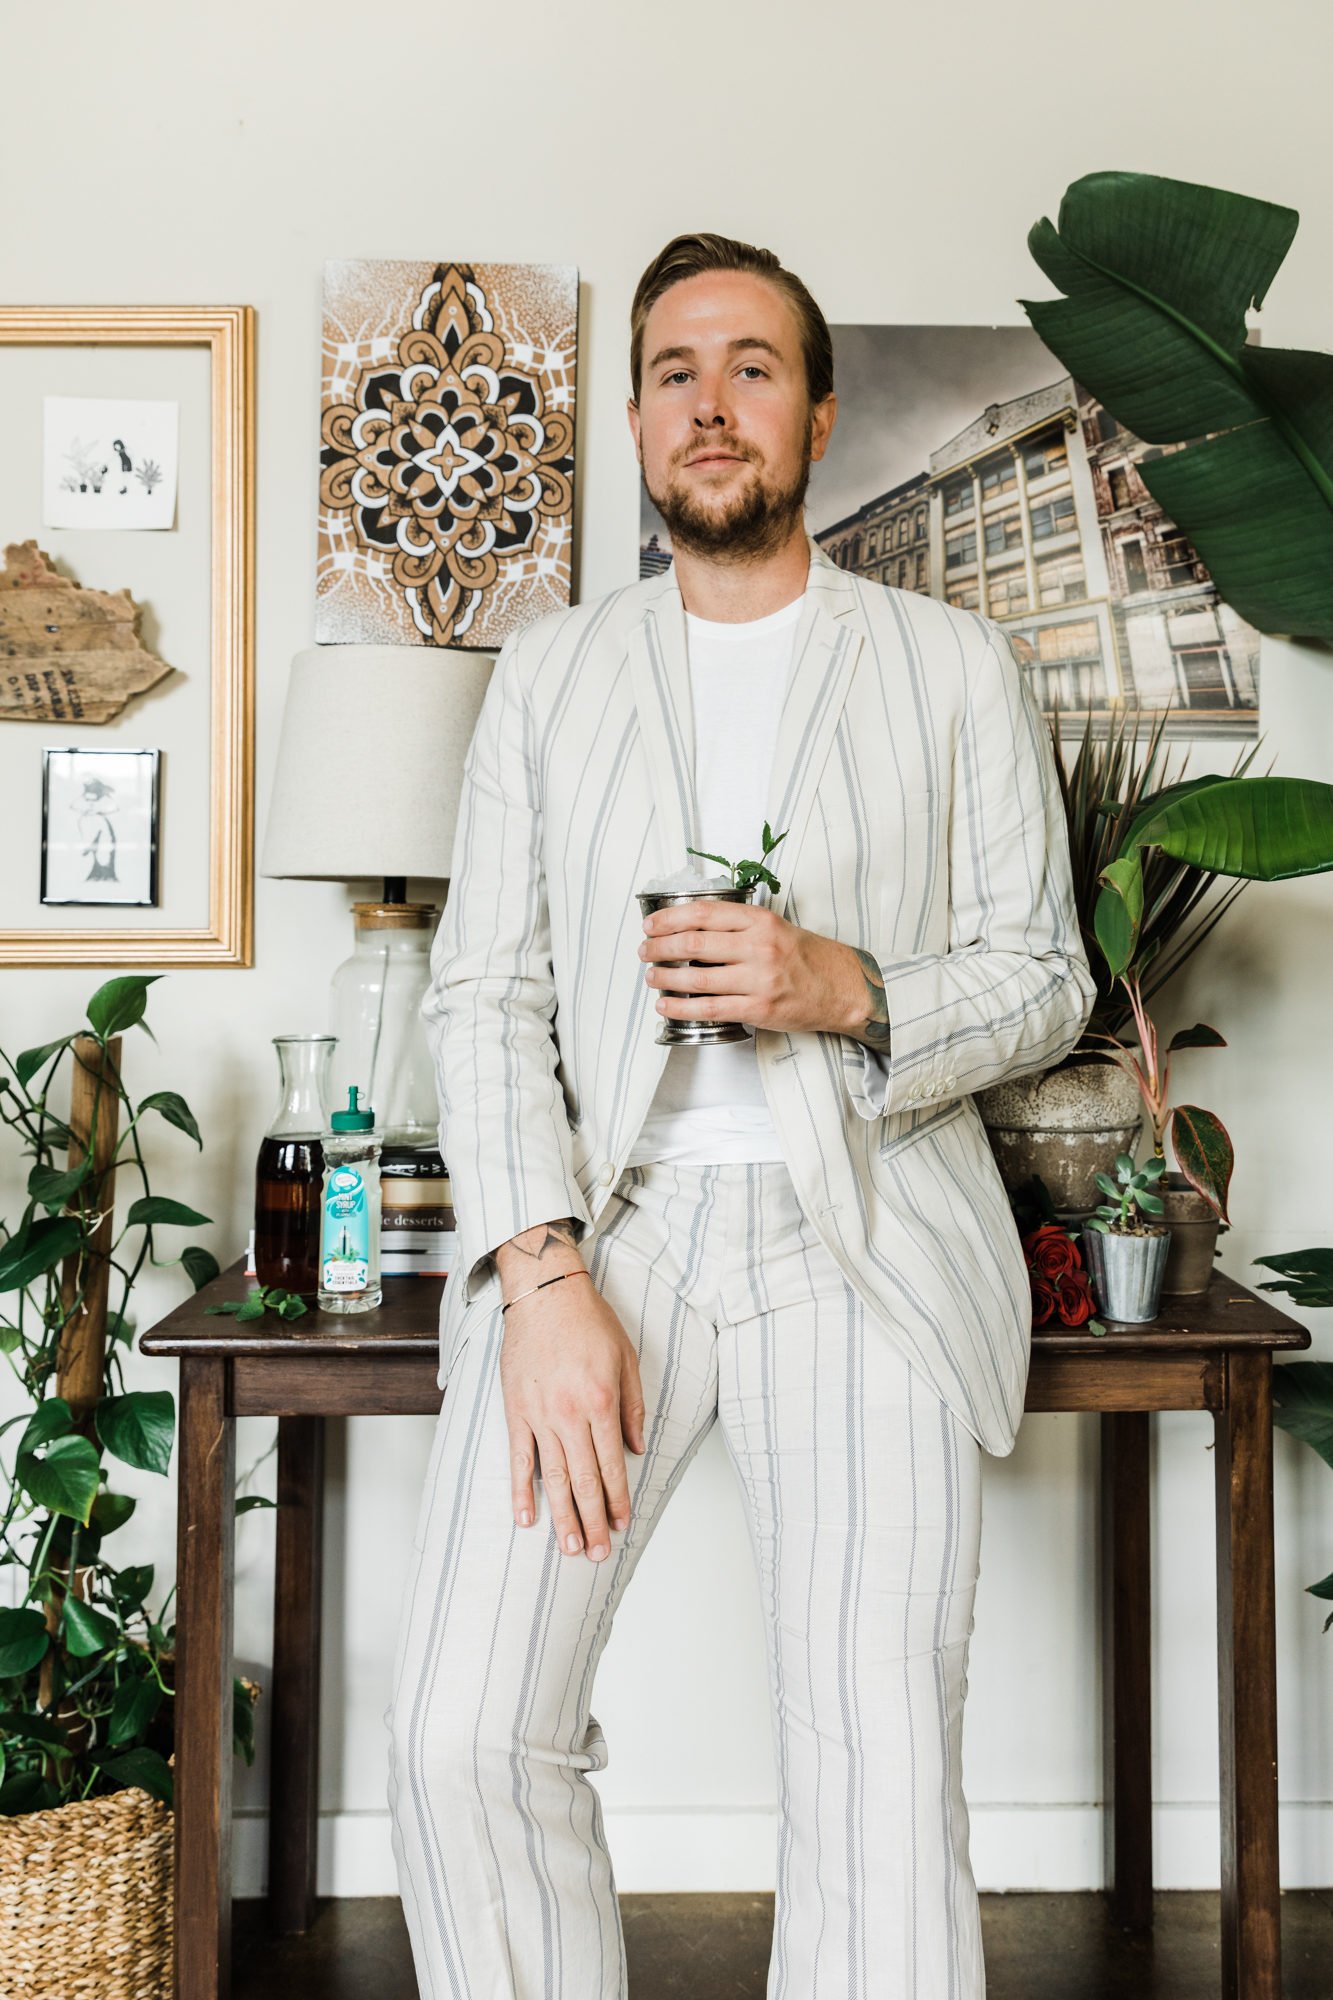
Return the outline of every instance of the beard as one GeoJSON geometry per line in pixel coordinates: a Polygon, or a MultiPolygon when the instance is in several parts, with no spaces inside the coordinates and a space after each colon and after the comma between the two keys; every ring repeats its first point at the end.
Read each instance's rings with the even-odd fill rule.
{"type": "MultiPolygon", "coordinates": [[[[807,418],[800,471],[787,486],[766,483],[760,466],[738,493],[706,503],[682,480],[671,478],[661,492],[653,490],[641,465],[645,489],[668,529],[673,547],[713,560],[747,561],[767,557],[783,547],[800,521],[810,474],[813,412],[807,418]]],[[[741,441],[720,436],[706,440],[710,448],[735,454],[755,466],[754,454],[741,441]]],[[[701,440],[689,448],[698,451],[701,440]]]]}

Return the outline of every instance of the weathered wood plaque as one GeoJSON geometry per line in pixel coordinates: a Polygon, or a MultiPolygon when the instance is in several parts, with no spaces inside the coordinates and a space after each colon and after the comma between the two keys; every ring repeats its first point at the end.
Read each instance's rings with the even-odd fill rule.
{"type": "Polygon", "coordinates": [[[4,571],[0,571],[0,720],[99,723],[113,719],[135,697],[175,670],[143,646],[136,631],[139,609],[127,590],[104,592],[87,588],[57,574],[48,556],[32,540],[6,547],[4,571]]]}

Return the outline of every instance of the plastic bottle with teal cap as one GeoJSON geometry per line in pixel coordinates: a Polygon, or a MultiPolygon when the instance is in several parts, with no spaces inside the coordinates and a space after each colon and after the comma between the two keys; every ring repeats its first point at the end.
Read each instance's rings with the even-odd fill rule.
{"type": "Polygon", "coordinates": [[[350,1085],[347,1107],[332,1114],[330,1130],[323,1143],[325,1165],[321,1217],[321,1245],[318,1305],[325,1312],[347,1314],[370,1310],[381,1304],[379,1138],[375,1131],[373,1108],[359,1104],[359,1086],[350,1085]]]}

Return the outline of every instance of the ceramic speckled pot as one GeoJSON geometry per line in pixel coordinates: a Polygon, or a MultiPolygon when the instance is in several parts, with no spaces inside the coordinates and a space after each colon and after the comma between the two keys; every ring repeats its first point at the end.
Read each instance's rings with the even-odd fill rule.
{"type": "Polygon", "coordinates": [[[1087,1214],[1102,1200],[1094,1178],[1122,1151],[1136,1154],[1145,1110],[1136,1083],[1118,1064],[1092,1057],[1036,1075],[1007,1079],[974,1095],[1007,1190],[1014,1194],[1035,1172],[1045,1182],[1057,1211],[1087,1214]]]}

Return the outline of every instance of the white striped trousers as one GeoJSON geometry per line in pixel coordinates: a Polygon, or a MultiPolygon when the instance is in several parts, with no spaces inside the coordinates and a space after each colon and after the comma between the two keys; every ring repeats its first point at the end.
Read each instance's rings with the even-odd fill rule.
{"type": "Polygon", "coordinates": [[[418,1519],[387,1710],[394,1857],[423,2000],[623,2000],[628,1991],[622,1928],[598,1792],[586,1774],[606,1768],[607,1743],[590,1706],[595,1673],[621,1596],[662,1511],[706,1434],[719,1419],[748,1514],[767,1638],[779,1809],[769,2000],[983,2000],[985,1980],[959,1752],[981,1528],[981,1449],[866,1309],[804,1217],[784,1163],[657,1164],[627,1168],[583,1247],[591,1274],[637,1348],[646,1406],[644,1454],[625,1451],[632,1519],[601,1563],[559,1550],[539,1474],[535,1524],[514,1523],[499,1359],[504,1323],[498,1310],[477,1313],[451,1363],[418,1519]]]}

